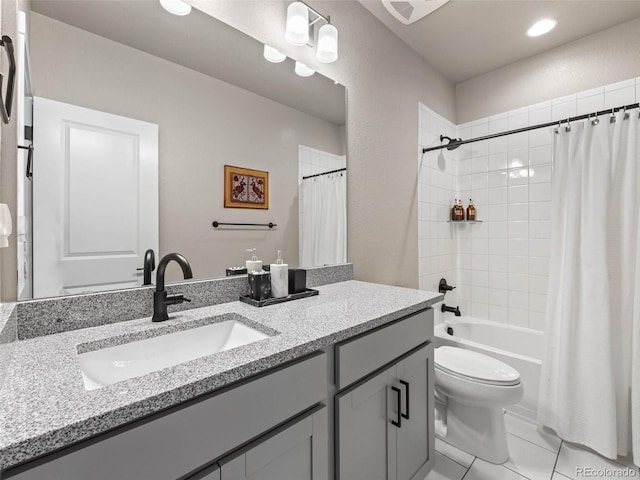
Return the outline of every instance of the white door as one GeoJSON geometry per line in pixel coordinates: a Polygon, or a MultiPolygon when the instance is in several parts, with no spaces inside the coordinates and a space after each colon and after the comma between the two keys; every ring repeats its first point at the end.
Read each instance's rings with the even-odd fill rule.
{"type": "Polygon", "coordinates": [[[34,297],[38,298],[136,286],[141,284],[141,272],[136,270],[143,265],[144,252],[151,247],[158,254],[158,129],[157,125],[34,96],[34,162],[33,169],[34,297]]]}

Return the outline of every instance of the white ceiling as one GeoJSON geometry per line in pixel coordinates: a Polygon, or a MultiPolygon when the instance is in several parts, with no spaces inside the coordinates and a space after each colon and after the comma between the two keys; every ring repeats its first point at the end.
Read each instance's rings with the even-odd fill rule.
{"type": "Polygon", "coordinates": [[[379,0],[357,0],[367,9],[453,83],[457,84],[478,76],[625,22],[640,17],[640,0],[630,0],[452,0],[431,14],[410,25],[403,25],[389,13],[379,0]],[[525,33],[532,23],[547,16],[558,19],[558,26],[549,34],[534,38],[527,37],[525,33]]]}

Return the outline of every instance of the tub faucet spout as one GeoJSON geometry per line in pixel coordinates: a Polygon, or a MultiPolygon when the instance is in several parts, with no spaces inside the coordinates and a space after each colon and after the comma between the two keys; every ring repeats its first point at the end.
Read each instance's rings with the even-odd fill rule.
{"type": "Polygon", "coordinates": [[[460,317],[461,316],[461,312],[458,305],[454,308],[455,307],[447,306],[447,305],[443,303],[441,307],[441,312],[445,313],[446,312],[454,313],[456,317],[460,317]]]}

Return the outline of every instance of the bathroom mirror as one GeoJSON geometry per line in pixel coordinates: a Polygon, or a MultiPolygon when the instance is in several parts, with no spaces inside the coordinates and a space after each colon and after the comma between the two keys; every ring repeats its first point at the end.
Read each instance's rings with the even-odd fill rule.
{"type": "MultiPolygon", "coordinates": [[[[178,252],[188,257],[196,279],[225,276],[226,267],[241,266],[250,256],[246,249],[256,248],[258,257],[266,264],[274,262],[279,249],[291,267],[300,265],[302,237],[299,216],[305,213],[299,192],[305,176],[346,168],[345,87],[319,74],[304,78],[294,74],[294,61],[288,58],[279,64],[265,61],[262,43],[194,8],[187,16],[176,16],[165,11],[157,0],[33,0],[26,16],[26,47],[30,82],[24,79],[26,99],[33,100],[33,162],[27,162],[27,150],[19,152],[18,191],[19,234],[18,255],[18,299],[38,298],[133,287],[143,284],[143,260],[146,249],[154,249],[156,262],[167,253],[178,252]],[[268,172],[269,208],[224,208],[224,165],[268,172]],[[255,225],[222,225],[226,223],[259,224],[255,225]]],[[[183,280],[179,269],[172,265],[167,271],[168,281],[183,280]]],[[[235,185],[256,191],[249,177],[235,185]]],[[[317,260],[322,264],[346,262],[346,248],[340,261],[317,260]]]]}

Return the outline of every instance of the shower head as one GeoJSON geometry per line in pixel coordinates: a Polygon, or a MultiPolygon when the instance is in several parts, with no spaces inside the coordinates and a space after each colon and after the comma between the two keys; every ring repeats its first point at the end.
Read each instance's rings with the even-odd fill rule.
{"type": "Polygon", "coordinates": [[[460,142],[462,142],[462,138],[452,138],[447,136],[441,135],[440,138],[441,144],[444,140],[448,140],[448,142],[446,146],[447,150],[453,150],[457,148],[461,145],[460,142]]]}

